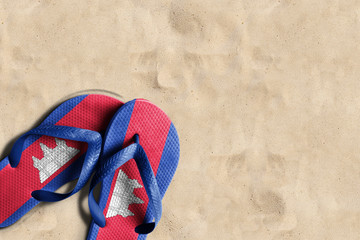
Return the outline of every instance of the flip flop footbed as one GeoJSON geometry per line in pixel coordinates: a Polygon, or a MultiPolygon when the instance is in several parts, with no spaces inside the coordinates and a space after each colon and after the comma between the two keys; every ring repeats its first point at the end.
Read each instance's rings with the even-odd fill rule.
{"type": "MultiPolygon", "coordinates": [[[[133,143],[135,133],[139,135],[140,143],[147,155],[153,171],[156,177],[161,195],[164,196],[165,192],[169,185],[177,167],[179,156],[179,142],[177,133],[175,128],[171,121],[162,110],[146,100],[138,99],[127,103],[121,107],[114,117],[105,135],[102,160],[114,154],[123,148],[133,143]]],[[[103,180],[102,184],[99,205],[106,219],[106,226],[101,228],[92,221],[88,239],[124,239],[128,240],[137,239],[145,239],[147,235],[139,235],[134,231],[135,227],[144,222],[144,220],[152,221],[151,212],[149,205],[149,199],[146,192],[134,159],[132,159],[123,165],[103,180]]]]}
{"type": "MultiPolygon", "coordinates": [[[[0,162],[0,227],[5,227],[12,224],[36,205],[40,202],[31,197],[31,193],[36,190],[43,190],[54,191],[66,183],[77,178],[81,170],[83,161],[84,154],[87,149],[87,143],[68,140],[46,136],[30,135],[26,140],[20,163],[16,168],[12,168],[9,163],[9,159],[6,158],[0,162]]],[[[40,126],[54,125],[81,128],[99,132],[104,132],[112,117],[122,104],[119,100],[106,96],[93,94],[75,97],[63,103],[52,112],[43,122],[40,126]]]]}

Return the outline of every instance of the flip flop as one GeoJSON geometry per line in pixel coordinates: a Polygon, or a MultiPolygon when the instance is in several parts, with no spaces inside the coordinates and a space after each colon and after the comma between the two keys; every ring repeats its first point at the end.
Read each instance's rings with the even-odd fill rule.
{"type": "Polygon", "coordinates": [[[14,145],[9,156],[0,162],[0,228],[6,227],[14,223],[41,201],[48,201],[52,202],[64,199],[79,191],[86,183],[95,169],[101,150],[102,139],[99,132],[104,132],[112,117],[122,104],[119,100],[107,96],[94,94],[79,96],[66,101],[56,108],[40,125],[21,136],[14,145]],[[53,192],[64,184],[78,178],[77,184],[71,192],[63,194],[53,192]]]}
{"type": "Polygon", "coordinates": [[[136,99],[123,105],[115,115],[111,121],[104,137],[103,154],[100,158],[98,168],[90,184],[89,205],[90,211],[93,217],[87,240],[116,239],[124,239],[128,240],[139,239],[146,239],[147,234],[153,230],[160,219],[162,210],[161,201],[171,181],[177,167],[179,156],[179,139],[174,125],[164,112],[147,100],[136,99]],[[102,181],[99,203],[95,201],[93,194],[94,187],[102,181]]]}

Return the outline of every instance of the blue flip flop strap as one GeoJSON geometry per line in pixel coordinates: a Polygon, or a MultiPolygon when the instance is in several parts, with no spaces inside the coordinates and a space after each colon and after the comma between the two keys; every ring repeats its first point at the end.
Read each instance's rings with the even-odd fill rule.
{"type": "Polygon", "coordinates": [[[81,172],[76,185],[73,190],[67,193],[63,194],[41,190],[37,190],[32,192],[32,197],[39,201],[53,202],[62,200],[72,195],[80,190],[84,186],[91,176],[93,172],[99,157],[101,150],[102,139],[100,133],[90,130],[65,126],[50,125],[46,126],[40,126],[31,130],[20,137],[15,143],[11,151],[9,156],[9,160],[11,167],[15,168],[19,164],[24,147],[25,141],[29,135],[43,135],[88,143],[88,148],[85,156],[84,161],[81,172]]]}
{"type": "Polygon", "coordinates": [[[111,173],[115,172],[118,168],[128,161],[134,159],[137,165],[149,199],[149,205],[152,209],[153,217],[156,221],[148,223],[143,223],[135,228],[135,232],[139,234],[147,234],[153,231],[161,217],[162,211],[161,196],[157,182],[150,163],[144,150],[139,143],[137,138],[137,143],[132,144],[115,154],[106,161],[105,164],[100,167],[94,176],[90,185],[89,204],[90,211],[96,224],[105,228],[106,222],[103,212],[94,198],[93,191],[96,185],[111,173]]]}

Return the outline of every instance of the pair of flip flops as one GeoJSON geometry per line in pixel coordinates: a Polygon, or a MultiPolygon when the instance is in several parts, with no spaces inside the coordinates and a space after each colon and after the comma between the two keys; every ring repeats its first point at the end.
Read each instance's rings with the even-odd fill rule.
{"type": "Polygon", "coordinates": [[[118,100],[108,96],[92,94],[75,97],[66,101],[54,110],[40,125],[21,136],[15,143],[9,155],[0,162],[0,228],[6,227],[14,223],[41,201],[53,202],[62,200],[76,193],[91,179],[89,197],[89,208],[93,218],[87,239],[144,239],[156,226],[161,217],[162,209],[161,201],[169,185],[177,167],[179,156],[179,140],[175,127],[163,111],[147,100],[137,99],[124,104],[118,100]],[[53,192],[66,183],[78,179],[73,190],[64,194],[53,192]],[[98,202],[94,199],[93,190],[101,182],[100,198],[98,202]]]}

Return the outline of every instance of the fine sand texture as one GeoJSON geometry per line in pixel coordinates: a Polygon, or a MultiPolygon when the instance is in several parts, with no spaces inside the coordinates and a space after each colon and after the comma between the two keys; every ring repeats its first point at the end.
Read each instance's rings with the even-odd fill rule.
{"type": "MultiPolygon", "coordinates": [[[[177,172],[163,200],[163,217],[154,232],[148,236],[148,240],[303,240],[360,240],[360,1],[296,0],[108,0],[104,1],[28,0],[0,0],[0,153],[2,158],[8,154],[16,138],[39,123],[53,107],[72,96],[88,93],[105,93],[125,101],[141,97],[155,103],[169,115],[178,130],[181,147],[181,156],[177,172]]],[[[85,239],[90,221],[87,199],[88,186],[77,195],[58,203],[41,203],[12,226],[0,230],[0,239],[42,240],[85,239]]]]}

